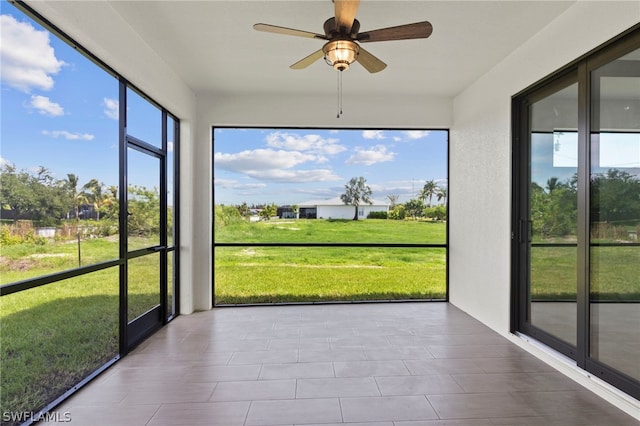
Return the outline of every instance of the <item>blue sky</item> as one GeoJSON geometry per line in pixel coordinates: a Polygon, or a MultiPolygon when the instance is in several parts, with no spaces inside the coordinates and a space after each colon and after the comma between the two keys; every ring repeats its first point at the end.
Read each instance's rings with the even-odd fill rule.
{"type": "MultiPolygon", "coordinates": [[[[533,133],[532,138],[532,181],[537,183],[544,188],[549,178],[556,177],[562,182],[568,182],[577,171],[578,157],[578,136],[576,132],[556,132],[552,133],[533,133]]],[[[640,167],[640,135],[632,133],[603,133],[598,134],[600,143],[598,158],[592,159],[592,173],[603,173],[612,168],[620,169],[632,174],[638,174],[640,167]],[[599,167],[595,166],[599,162],[599,167]]]]}
{"type": "Polygon", "coordinates": [[[217,204],[261,203],[296,204],[307,201],[332,198],[344,193],[344,185],[353,177],[363,176],[373,191],[372,198],[386,203],[388,194],[397,194],[401,203],[415,197],[426,181],[433,180],[443,187],[447,186],[447,142],[448,132],[440,130],[337,130],[315,129],[245,129],[217,128],[214,132],[214,199],[217,204]]]}
{"type": "MultiPolygon", "coordinates": [[[[19,169],[34,170],[41,165],[50,170],[56,179],[63,179],[70,173],[78,174],[81,186],[94,177],[108,186],[118,184],[118,106],[118,80],[6,2],[0,1],[1,22],[1,99],[2,103],[1,128],[0,164],[13,164],[19,169]]],[[[127,112],[131,124],[130,133],[159,147],[162,124],[160,111],[130,91],[127,112]]],[[[136,173],[130,177],[130,182],[149,187],[157,186],[157,173],[135,168],[136,173]]]]}
{"type": "MultiPolygon", "coordinates": [[[[0,164],[13,164],[19,169],[36,170],[40,165],[49,169],[56,179],[64,179],[68,173],[78,174],[81,186],[94,177],[108,186],[118,184],[118,80],[3,0],[0,4],[1,20],[1,94],[2,98],[0,164]]],[[[399,194],[401,203],[416,195],[426,180],[433,179],[445,187],[447,175],[447,131],[380,131],[264,129],[217,129],[215,133],[214,155],[215,201],[226,204],[274,202],[280,204],[300,203],[307,200],[331,198],[342,193],[344,185],[352,176],[364,176],[373,190],[373,197],[384,201],[387,194],[399,194]]],[[[160,111],[129,91],[127,109],[129,134],[159,146],[161,123],[160,111]]],[[[129,183],[151,187],[157,184],[158,161],[131,154],[129,183]]]]}

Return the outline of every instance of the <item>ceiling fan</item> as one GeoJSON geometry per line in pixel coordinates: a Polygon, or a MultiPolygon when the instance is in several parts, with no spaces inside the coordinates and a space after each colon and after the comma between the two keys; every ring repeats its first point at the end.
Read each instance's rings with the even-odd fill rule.
{"type": "Polygon", "coordinates": [[[360,46],[359,43],[426,38],[432,34],[432,25],[427,21],[420,22],[363,32],[359,32],[361,23],[355,18],[360,0],[333,0],[335,8],[335,16],[326,20],[324,24],[324,34],[316,33],[261,23],[257,23],[253,26],[255,30],[259,31],[310,38],[319,39],[328,41],[322,47],[289,67],[293,69],[304,69],[324,56],[326,62],[338,71],[347,70],[352,63],[358,61],[369,73],[374,73],[384,70],[387,65],[382,61],[360,46]]]}

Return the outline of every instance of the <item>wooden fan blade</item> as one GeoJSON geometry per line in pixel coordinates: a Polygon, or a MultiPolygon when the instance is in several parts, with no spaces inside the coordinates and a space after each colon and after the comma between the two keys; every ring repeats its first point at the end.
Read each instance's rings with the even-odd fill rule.
{"type": "Polygon", "coordinates": [[[301,60],[291,65],[290,68],[295,69],[303,69],[307,67],[316,61],[324,56],[324,53],[322,49],[319,49],[301,60]]]}
{"type": "Polygon", "coordinates": [[[432,25],[427,21],[415,23],[358,33],[356,40],[363,43],[370,42],[413,39],[424,38],[428,38],[431,34],[433,30],[432,25]]]}
{"type": "Polygon", "coordinates": [[[254,30],[265,32],[294,36],[327,40],[326,36],[319,34],[311,32],[294,29],[283,27],[276,26],[268,24],[258,23],[253,26],[254,30]]]}
{"type": "Polygon", "coordinates": [[[342,34],[349,34],[351,30],[359,6],[360,0],[334,0],[336,27],[336,31],[342,34]]]}
{"type": "Polygon", "coordinates": [[[384,70],[387,66],[385,63],[360,46],[357,60],[365,69],[371,73],[376,73],[384,70]]]}

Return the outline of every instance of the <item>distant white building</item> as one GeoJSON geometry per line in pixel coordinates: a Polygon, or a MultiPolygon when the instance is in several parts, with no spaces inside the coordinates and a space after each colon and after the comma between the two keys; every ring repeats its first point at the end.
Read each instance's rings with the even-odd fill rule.
{"type": "MultiPolygon", "coordinates": [[[[313,200],[305,202],[299,204],[299,218],[303,219],[305,218],[312,219],[316,218],[321,219],[353,219],[355,212],[355,206],[351,205],[345,205],[339,196],[330,199],[320,200],[313,200]]],[[[372,204],[364,203],[358,207],[358,219],[366,219],[369,213],[382,211],[388,213],[389,209],[389,205],[372,199],[372,204]]]]}

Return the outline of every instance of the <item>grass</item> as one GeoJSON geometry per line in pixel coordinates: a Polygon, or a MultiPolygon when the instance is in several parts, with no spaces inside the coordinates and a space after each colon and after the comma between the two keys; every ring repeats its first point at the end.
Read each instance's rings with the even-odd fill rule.
{"type": "Polygon", "coordinates": [[[356,221],[350,220],[276,220],[250,223],[245,221],[225,226],[214,226],[214,239],[216,243],[223,242],[280,242],[303,243],[319,242],[342,243],[392,243],[415,244],[446,244],[446,224],[441,222],[421,221],[402,221],[369,219],[356,221]]]}
{"type": "Polygon", "coordinates": [[[215,249],[214,278],[216,304],[347,301],[415,299],[444,299],[446,295],[446,251],[441,248],[362,248],[262,247],[243,248],[237,247],[219,247],[215,249]]]}
{"type": "MultiPolygon", "coordinates": [[[[119,267],[113,267],[103,270],[1,297],[0,302],[0,406],[0,412],[11,412],[38,411],[119,353],[119,267]]],[[[132,259],[129,274],[129,320],[159,303],[158,286],[158,254],[132,259]]],[[[49,260],[63,257],[33,257],[33,270],[50,273],[52,264],[49,260]]],[[[112,241],[90,240],[85,247],[88,253],[99,252],[105,245],[118,244],[112,241]]],[[[24,271],[2,271],[20,258],[8,261],[6,257],[1,267],[3,281],[7,276],[22,279],[24,271]]],[[[53,264],[58,269],[68,269],[73,266],[73,261],[66,260],[53,264]]],[[[53,255],[59,247],[64,254],[66,249],[64,244],[45,246],[53,255]]],[[[12,250],[12,254],[24,252],[24,247],[19,250],[12,250]]],[[[6,253],[3,247],[3,258],[6,253]]]]}
{"type": "MultiPolygon", "coordinates": [[[[640,259],[640,246],[597,246],[591,248],[591,299],[609,301],[640,300],[640,284],[638,266],[640,259]]],[[[577,276],[577,247],[533,247],[531,255],[531,298],[537,300],[576,300],[577,276]]]]}
{"type": "MultiPolygon", "coordinates": [[[[216,304],[352,301],[414,299],[446,299],[446,252],[444,248],[327,247],[216,247],[214,254],[214,283],[216,304]]],[[[336,243],[371,243],[444,244],[446,240],[446,224],[440,222],[418,221],[364,220],[277,220],[253,223],[243,222],[225,226],[216,226],[214,232],[215,242],[336,243]]]]}
{"type": "Polygon", "coordinates": [[[2,332],[0,337],[2,362],[0,366],[1,382],[1,412],[35,411],[43,407],[118,353],[118,268],[111,268],[91,274],[5,296],[0,299],[2,332]]]}
{"type": "MultiPolygon", "coordinates": [[[[22,244],[3,246],[0,255],[0,285],[76,268],[79,266],[77,239],[50,242],[44,245],[28,244],[22,244]]],[[[117,259],[119,255],[119,241],[117,235],[112,237],[82,240],[80,246],[80,264],[84,266],[117,259]]],[[[146,239],[138,237],[130,239],[130,244],[137,246],[148,246],[153,244],[145,243],[146,239]]]]}

